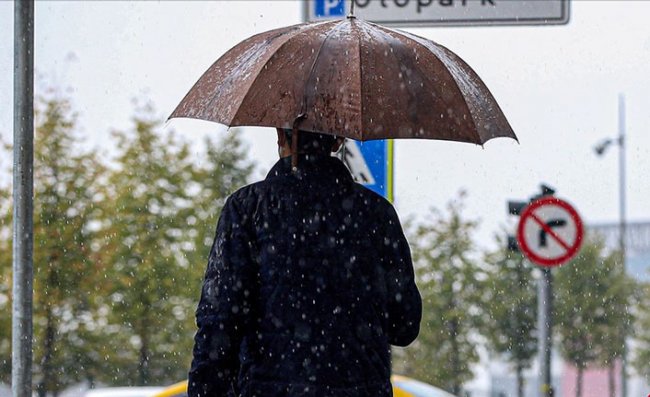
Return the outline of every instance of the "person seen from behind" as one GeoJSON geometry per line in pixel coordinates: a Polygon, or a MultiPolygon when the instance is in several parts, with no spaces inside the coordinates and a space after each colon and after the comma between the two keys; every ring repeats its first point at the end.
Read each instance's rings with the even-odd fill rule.
{"type": "Polygon", "coordinates": [[[222,211],[211,250],[196,316],[197,329],[188,386],[189,397],[330,397],[392,397],[390,345],[406,346],[417,338],[422,313],[421,298],[415,284],[410,249],[393,206],[381,196],[356,183],[343,163],[331,154],[339,149],[344,140],[330,135],[299,131],[297,169],[291,169],[292,130],[277,129],[280,158],[263,181],[243,187],[228,198],[222,211]]]}

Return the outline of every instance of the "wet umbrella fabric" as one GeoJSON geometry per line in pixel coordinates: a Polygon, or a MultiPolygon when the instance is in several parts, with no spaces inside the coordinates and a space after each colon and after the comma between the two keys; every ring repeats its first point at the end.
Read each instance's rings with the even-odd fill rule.
{"type": "Polygon", "coordinates": [[[388,138],[415,138],[449,140],[481,144],[495,137],[516,137],[495,99],[476,73],[458,56],[444,47],[422,37],[352,18],[341,20],[299,24],[262,33],[245,40],[228,51],[207,70],[169,117],[184,117],[214,121],[230,126],[262,126],[297,129],[343,136],[361,141],[388,138]]]}

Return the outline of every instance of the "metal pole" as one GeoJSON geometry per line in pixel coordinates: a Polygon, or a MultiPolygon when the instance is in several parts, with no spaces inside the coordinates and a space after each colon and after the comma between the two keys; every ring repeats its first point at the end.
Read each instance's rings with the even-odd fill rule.
{"type": "MultiPolygon", "coordinates": [[[[626,274],[626,180],[626,161],[625,156],[626,152],[625,133],[625,99],[623,94],[619,94],[619,99],[619,190],[620,229],[619,244],[619,248],[621,252],[622,262],[622,273],[626,274]]],[[[623,344],[621,358],[621,397],[627,397],[627,375],[626,371],[627,363],[627,349],[626,338],[628,334],[628,325],[626,320],[622,323],[623,339],[623,344]]],[[[627,310],[627,308],[622,309],[627,310]]]]}
{"type": "Polygon", "coordinates": [[[309,20],[309,7],[312,6],[312,1],[308,0],[303,0],[302,3],[303,4],[302,11],[303,22],[308,22],[309,20]]]}
{"type": "Polygon", "coordinates": [[[14,25],[14,124],[13,163],[13,289],[12,316],[12,396],[17,397],[30,397],[32,384],[31,370],[32,352],[33,250],[33,134],[34,130],[33,111],[34,0],[16,0],[15,4],[14,25]]]}
{"type": "Polygon", "coordinates": [[[553,397],[553,392],[551,380],[551,360],[552,338],[552,276],[550,268],[541,268],[542,276],[539,284],[538,307],[539,350],[540,364],[540,397],[553,397]]]}

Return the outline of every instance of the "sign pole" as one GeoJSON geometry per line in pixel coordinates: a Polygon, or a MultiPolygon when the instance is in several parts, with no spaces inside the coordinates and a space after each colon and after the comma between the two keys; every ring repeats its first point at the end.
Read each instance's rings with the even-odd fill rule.
{"type": "MultiPolygon", "coordinates": [[[[541,196],[534,197],[521,213],[517,233],[517,240],[518,246],[527,258],[541,267],[540,271],[542,276],[539,281],[538,296],[538,347],[540,364],[539,397],[553,397],[554,393],[551,378],[551,364],[553,313],[553,284],[552,267],[563,265],[576,255],[582,243],[584,230],[582,221],[576,210],[567,202],[553,196],[553,190],[543,186],[541,196]]],[[[515,203],[509,203],[510,211],[519,213],[522,205],[515,203]]]]}
{"type": "Polygon", "coordinates": [[[552,338],[552,321],[553,299],[552,287],[553,279],[551,269],[545,267],[541,269],[542,276],[539,283],[538,318],[539,340],[538,338],[540,357],[540,397],[552,397],[554,394],[551,381],[551,360],[552,338]]]}
{"type": "Polygon", "coordinates": [[[34,0],[16,0],[14,18],[14,112],[13,173],[13,291],[12,314],[12,396],[17,397],[30,397],[32,384],[31,370],[32,352],[33,248],[33,137],[34,131],[33,114],[34,0]]]}

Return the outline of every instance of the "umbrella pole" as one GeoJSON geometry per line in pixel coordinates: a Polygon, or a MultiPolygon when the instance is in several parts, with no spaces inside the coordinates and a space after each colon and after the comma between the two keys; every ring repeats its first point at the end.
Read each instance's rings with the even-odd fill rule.
{"type": "Polygon", "coordinates": [[[297,171],[298,155],[298,148],[299,130],[294,126],[292,133],[291,158],[292,156],[291,162],[292,170],[293,172],[297,171]]]}
{"type": "Polygon", "coordinates": [[[291,154],[291,158],[292,156],[291,163],[292,171],[295,172],[297,171],[298,159],[298,149],[299,133],[298,124],[305,116],[304,112],[300,113],[294,120],[292,126],[292,131],[291,154]]]}

